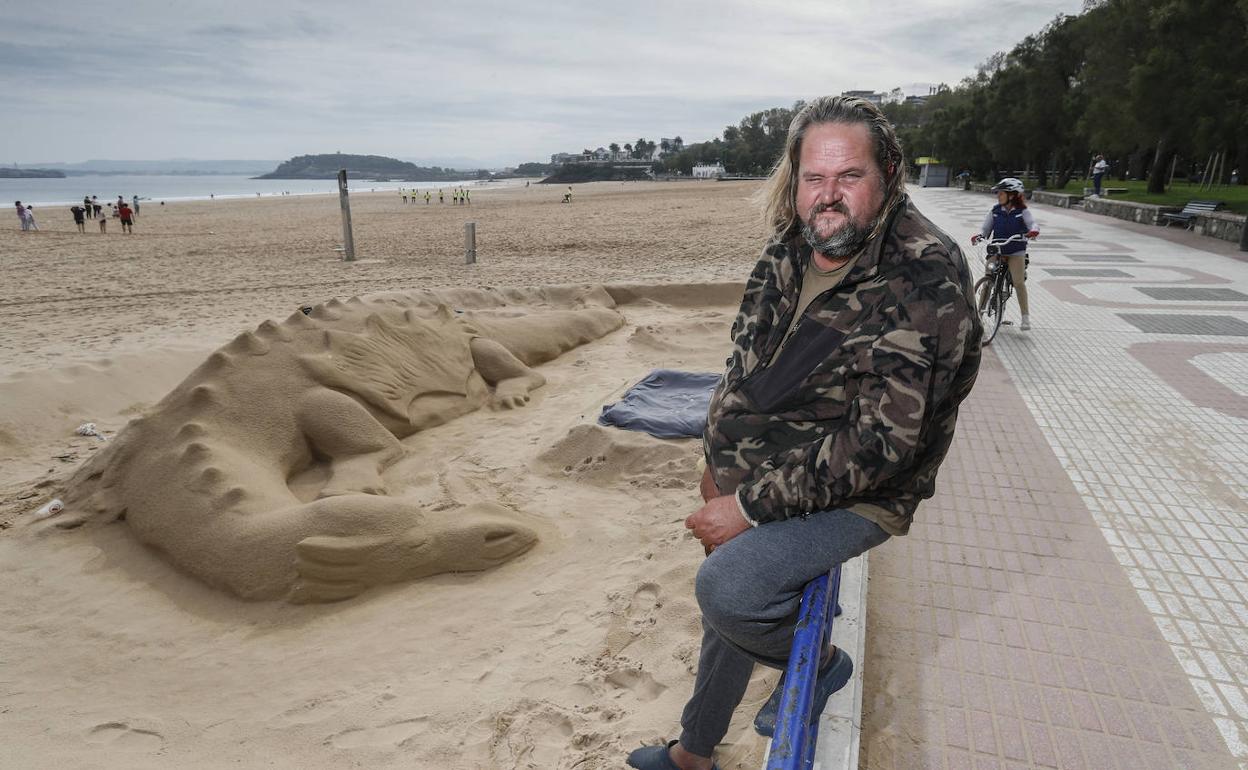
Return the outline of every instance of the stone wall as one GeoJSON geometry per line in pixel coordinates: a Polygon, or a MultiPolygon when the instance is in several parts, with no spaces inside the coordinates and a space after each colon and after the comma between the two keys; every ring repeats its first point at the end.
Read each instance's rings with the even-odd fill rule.
{"type": "Polygon", "coordinates": [[[1031,193],[1030,199],[1034,202],[1065,208],[1070,208],[1073,204],[1083,200],[1082,196],[1060,193],[1053,193],[1041,190],[1036,190],[1031,193]]]}
{"type": "Polygon", "coordinates": [[[1090,197],[1083,200],[1083,208],[1085,212],[1113,217],[1143,224],[1163,224],[1162,214],[1180,212],[1182,207],[1160,205],[1108,199],[1104,198],[1090,197]]]}
{"type": "Polygon", "coordinates": [[[1248,222],[1248,218],[1233,213],[1220,211],[1197,215],[1195,219],[1195,225],[1193,229],[1199,234],[1239,243],[1244,228],[1248,222]]]}

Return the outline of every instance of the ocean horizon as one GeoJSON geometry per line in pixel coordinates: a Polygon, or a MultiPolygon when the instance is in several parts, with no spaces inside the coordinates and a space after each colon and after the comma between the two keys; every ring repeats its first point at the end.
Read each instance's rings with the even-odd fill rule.
{"type": "MultiPolygon", "coordinates": [[[[85,196],[97,196],[102,205],[112,202],[121,194],[128,202],[137,194],[142,203],[158,205],[165,202],[305,195],[337,194],[337,180],[286,180],[254,179],[245,175],[108,175],[78,175],[61,178],[18,179],[0,178],[0,199],[7,205],[18,200],[35,208],[79,204],[85,196]]],[[[398,182],[351,179],[349,192],[395,191],[399,189],[434,190],[441,188],[448,191],[455,187],[489,187],[506,185],[517,180],[485,181],[473,179],[432,182],[398,182]]]]}

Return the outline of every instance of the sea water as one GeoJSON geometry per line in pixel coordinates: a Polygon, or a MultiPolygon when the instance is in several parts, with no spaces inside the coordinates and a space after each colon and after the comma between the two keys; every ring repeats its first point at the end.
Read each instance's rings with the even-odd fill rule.
{"type": "MultiPolygon", "coordinates": [[[[80,204],[84,196],[97,196],[101,205],[116,201],[119,194],[130,204],[136,194],[143,204],[175,201],[267,197],[292,195],[337,194],[337,180],[262,180],[240,175],[91,175],[69,176],[62,178],[18,179],[0,178],[0,203],[8,207],[17,200],[36,207],[80,204]]],[[[501,186],[505,182],[485,182],[472,179],[436,182],[389,182],[349,179],[349,192],[396,191],[400,188],[408,190],[444,189],[449,197],[452,189],[459,187],[501,186]]]]}

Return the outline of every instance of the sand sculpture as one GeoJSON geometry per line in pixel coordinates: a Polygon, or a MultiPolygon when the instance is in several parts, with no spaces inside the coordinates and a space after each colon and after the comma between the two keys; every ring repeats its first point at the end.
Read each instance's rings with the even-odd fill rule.
{"type": "Polygon", "coordinates": [[[405,295],[334,301],[276,323],[269,320],[218,350],[144,416],[129,423],[115,439],[72,476],[63,495],[67,508],[54,524],[67,529],[87,522],[124,520],[137,536],[178,567],[212,585],[246,599],[285,599],[298,602],[332,601],[354,596],[371,586],[452,571],[482,570],[501,564],[532,547],[538,536],[501,505],[478,504],[450,511],[424,511],[388,493],[381,472],[404,454],[401,438],[485,406],[518,408],[546,379],[530,367],[610,332],[624,323],[600,289],[587,304],[583,296],[572,309],[522,312],[511,308],[461,313],[405,295]],[[297,494],[288,481],[320,463],[324,482],[316,494],[297,494]]]}

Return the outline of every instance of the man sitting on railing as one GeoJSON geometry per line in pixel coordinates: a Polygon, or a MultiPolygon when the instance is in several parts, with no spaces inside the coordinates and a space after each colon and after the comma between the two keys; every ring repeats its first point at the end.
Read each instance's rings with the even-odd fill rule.
{"type": "MultiPolygon", "coordinates": [[[[903,154],[892,127],[876,106],[855,97],[823,97],[806,106],[792,121],[785,150],[762,193],[766,223],[774,232],[749,280],[732,332],[734,349],[710,405],[703,447],[708,465],[700,488],[706,504],[685,521],[708,554],[695,583],[704,632],[694,693],[683,711],[680,740],[631,752],[627,763],[643,770],[706,769],[745,691],[755,662],[783,669],[788,656],[804,585],[841,563],[909,529],[917,503],[933,494],[935,474],[952,440],[958,405],[970,391],[978,369],[981,330],[973,302],[969,269],[956,243],[919,213],[905,194],[903,154]]],[[[848,681],[853,666],[845,652],[828,650],[818,676],[812,720],[818,718],[829,695],[848,681]]],[[[779,686],[754,722],[763,735],[774,731],[779,686]]]]}

